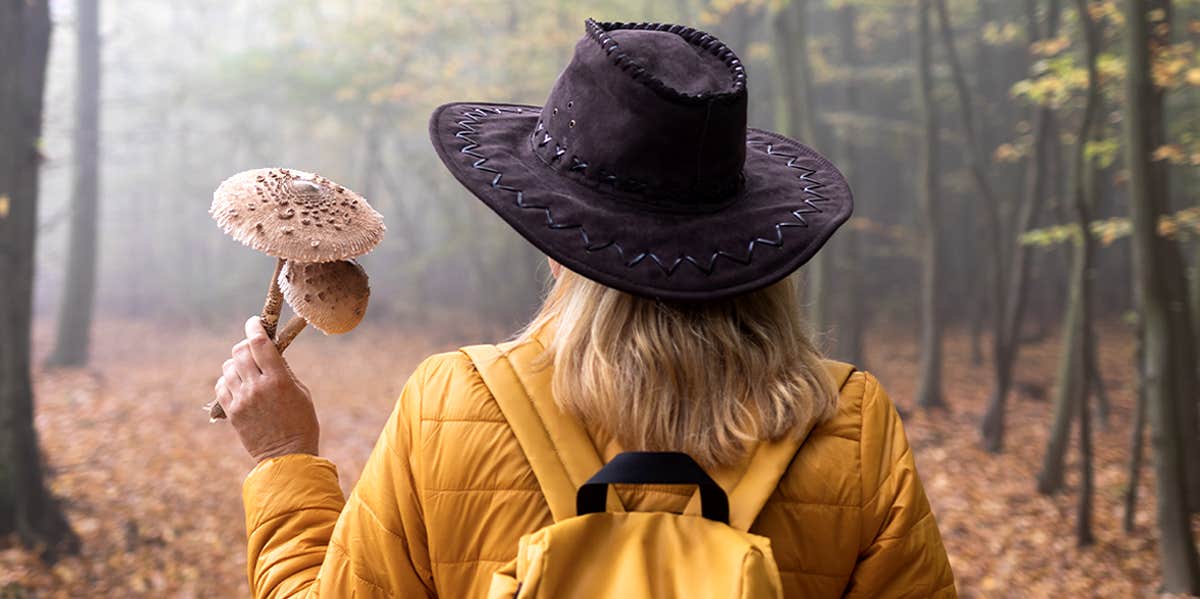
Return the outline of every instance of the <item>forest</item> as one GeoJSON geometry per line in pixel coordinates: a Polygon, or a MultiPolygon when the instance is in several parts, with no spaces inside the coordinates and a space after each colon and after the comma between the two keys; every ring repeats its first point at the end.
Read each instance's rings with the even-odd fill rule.
{"type": "Polygon", "coordinates": [[[252,168],[285,167],[320,173],[364,196],[384,217],[388,233],[360,263],[371,276],[371,301],[362,325],[346,335],[303,334],[286,355],[311,388],[322,423],[322,451],[338,464],[344,491],[351,489],[408,375],[424,355],[509,337],[531,317],[550,280],[544,257],[454,182],[431,148],[426,127],[433,108],[451,101],[500,101],[541,105],[590,18],[607,21],[683,23],[713,33],[736,52],[748,73],[749,126],[785,133],[835,160],[855,191],[855,215],[798,277],[809,325],[827,354],[876,374],[897,402],[963,597],[1200,597],[1200,0],[361,0],[346,3],[309,0],[0,0],[0,598],[100,596],[238,597],[247,595],[241,480],[253,465],[228,427],[202,411],[246,317],[258,313],[273,260],[226,238],[208,213],[214,190],[229,175],[252,168]]]}

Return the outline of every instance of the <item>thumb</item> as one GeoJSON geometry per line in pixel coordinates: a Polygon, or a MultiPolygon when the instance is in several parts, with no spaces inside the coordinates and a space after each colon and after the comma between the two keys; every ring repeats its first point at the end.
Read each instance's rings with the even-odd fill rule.
{"type": "Polygon", "coordinates": [[[245,323],[244,328],[246,339],[252,339],[257,336],[262,337],[266,337],[267,335],[265,329],[262,324],[260,316],[256,315],[249,318],[245,323]]]}

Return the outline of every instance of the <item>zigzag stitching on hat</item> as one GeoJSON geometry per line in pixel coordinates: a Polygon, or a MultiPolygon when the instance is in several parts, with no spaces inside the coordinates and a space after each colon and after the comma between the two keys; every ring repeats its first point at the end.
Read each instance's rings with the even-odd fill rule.
{"type": "MultiPolygon", "coordinates": [[[[597,170],[594,180],[601,184],[609,185],[615,190],[629,193],[644,194],[652,184],[630,177],[623,178],[608,172],[601,168],[597,170]]],[[[533,135],[533,140],[539,148],[545,148],[554,138],[547,133],[542,133],[539,140],[538,133],[545,129],[544,123],[539,119],[533,135]]],[[[573,155],[571,166],[566,168],[566,172],[578,172],[591,179],[586,173],[590,164],[577,155],[573,155]]],[[[570,149],[566,146],[562,146],[556,141],[554,145],[554,151],[551,155],[542,157],[544,162],[555,162],[570,149]]],[[[721,188],[709,188],[713,195],[720,195],[740,185],[742,180],[734,182],[738,185],[721,188]]]]}
{"type": "Polygon", "coordinates": [[[783,246],[783,229],[789,227],[807,228],[810,224],[803,216],[822,212],[816,203],[830,200],[816,191],[825,185],[811,178],[817,171],[798,165],[799,156],[776,151],[773,144],[765,142],[747,142],[747,146],[765,146],[765,154],[787,159],[787,167],[801,171],[797,178],[807,183],[802,192],[814,197],[803,200],[805,206],[789,213],[797,220],[774,224],[775,239],[756,237],[748,243],[747,252],[744,258],[722,250],[714,251],[706,265],[692,256],[686,254],[676,258],[668,265],[654,252],[642,252],[627,261],[625,249],[614,240],[595,244],[582,223],[560,223],[555,220],[551,209],[547,206],[525,202],[523,190],[503,183],[503,172],[487,165],[489,158],[475,151],[481,144],[472,136],[478,132],[476,126],[485,117],[506,112],[519,113],[524,111],[519,108],[506,110],[498,106],[489,109],[477,108],[461,113],[465,120],[455,122],[461,129],[454,135],[467,143],[459,150],[462,154],[473,157],[472,168],[493,174],[490,187],[515,194],[515,205],[526,210],[540,210],[544,213],[548,228],[555,230],[578,230],[585,249],[589,253],[613,247],[626,267],[632,268],[648,258],[668,276],[673,275],[682,263],[689,263],[706,275],[711,275],[719,257],[745,266],[751,263],[755,249],[761,244],[778,248],[783,246]]]}

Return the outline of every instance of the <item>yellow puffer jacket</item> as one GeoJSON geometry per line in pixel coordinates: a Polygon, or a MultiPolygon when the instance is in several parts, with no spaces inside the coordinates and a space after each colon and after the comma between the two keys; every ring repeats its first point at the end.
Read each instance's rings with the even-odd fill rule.
{"type": "MultiPolygon", "coordinates": [[[[343,500],[333,463],[315,456],[293,455],[263,461],[247,476],[243,489],[248,537],[248,575],[254,597],[483,597],[495,571],[515,557],[520,536],[552,523],[551,513],[522,449],[470,359],[460,351],[428,357],[411,376],[350,498],[343,500]]],[[[857,371],[843,384],[836,416],[814,428],[750,530],[770,539],[787,597],[956,597],[952,573],[899,418],[888,396],[871,375],[857,371]]],[[[693,492],[689,489],[628,486],[620,488],[620,501],[627,509],[685,511],[693,492]]],[[[562,455],[568,473],[577,485],[594,473],[593,465],[610,459],[622,449],[590,430],[593,447],[579,447],[562,455]]],[[[542,349],[533,341],[511,351],[520,379],[530,396],[549,397],[550,371],[520,368],[542,349]]],[[[749,464],[744,462],[709,474],[723,486],[742,477],[749,464]]]]}

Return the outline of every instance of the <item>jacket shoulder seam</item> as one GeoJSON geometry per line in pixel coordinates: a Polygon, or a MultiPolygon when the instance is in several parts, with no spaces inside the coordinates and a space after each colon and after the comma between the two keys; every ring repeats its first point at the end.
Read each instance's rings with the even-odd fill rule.
{"type": "Polygon", "coordinates": [[[423,422],[454,423],[466,423],[489,424],[508,424],[506,420],[502,420],[478,418],[453,418],[427,417],[423,416],[419,419],[423,422]]]}
{"type": "Polygon", "coordinates": [[[859,509],[859,517],[857,518],[859,543],[861,543],[863,528],[863,515],[865,511],[865,506],[869,504],[863,500],[866,495],[866,488],[864,477],[865,464],[863,453],[863,444],[865,436],[865,414],[872,386],[877,384],[874,378],[863,371],[862,375],[864,381],[863,392],[858,404],[859,431],[858,450],[859,498],[860,502],[859,509]]]}
{"type": "MultiPolygon", "coordinates": [[[[892,467],[886,476],[881,480],[878,488],[873,493],[869,500],[863,502],[862,507],[864,507],[872,503],[877,500],[882,490],[893,477],[895,473],[900,470],[898,468],[892,467]]],[[[895,463],[897,463],[901,461],[911,454],[911,447],[906,447],[897,459],[895,463]]]]}
{"type": "Polygon", "coordinates": [[[807,576],[815,576],[829,578],[839,579],[839,580],[848,578],[850,574],[832,574],[807,570],[801,567],[790,568],[778,567],[779,572],[807,576]]]}
{"type": "Polygon", "coordinates": [[[330,538],[329,547],[339,553],[348,562],[350,573],[359,581],[377,589],[390,597],[394,595],[389,590],[380,584],[361,575],[358,570],[353,559],[347,550],[334,540],[330,538]]]}
{"type": "Polygon", "coordinates": [[[875,540],[878,542],[896,540],[900,540],[912,534],[916,529],[922,525],[933,516],[932,511],[926,511],[924,515],[907,528],[904,532],[884,537],[880,537],[875,540]]]}

